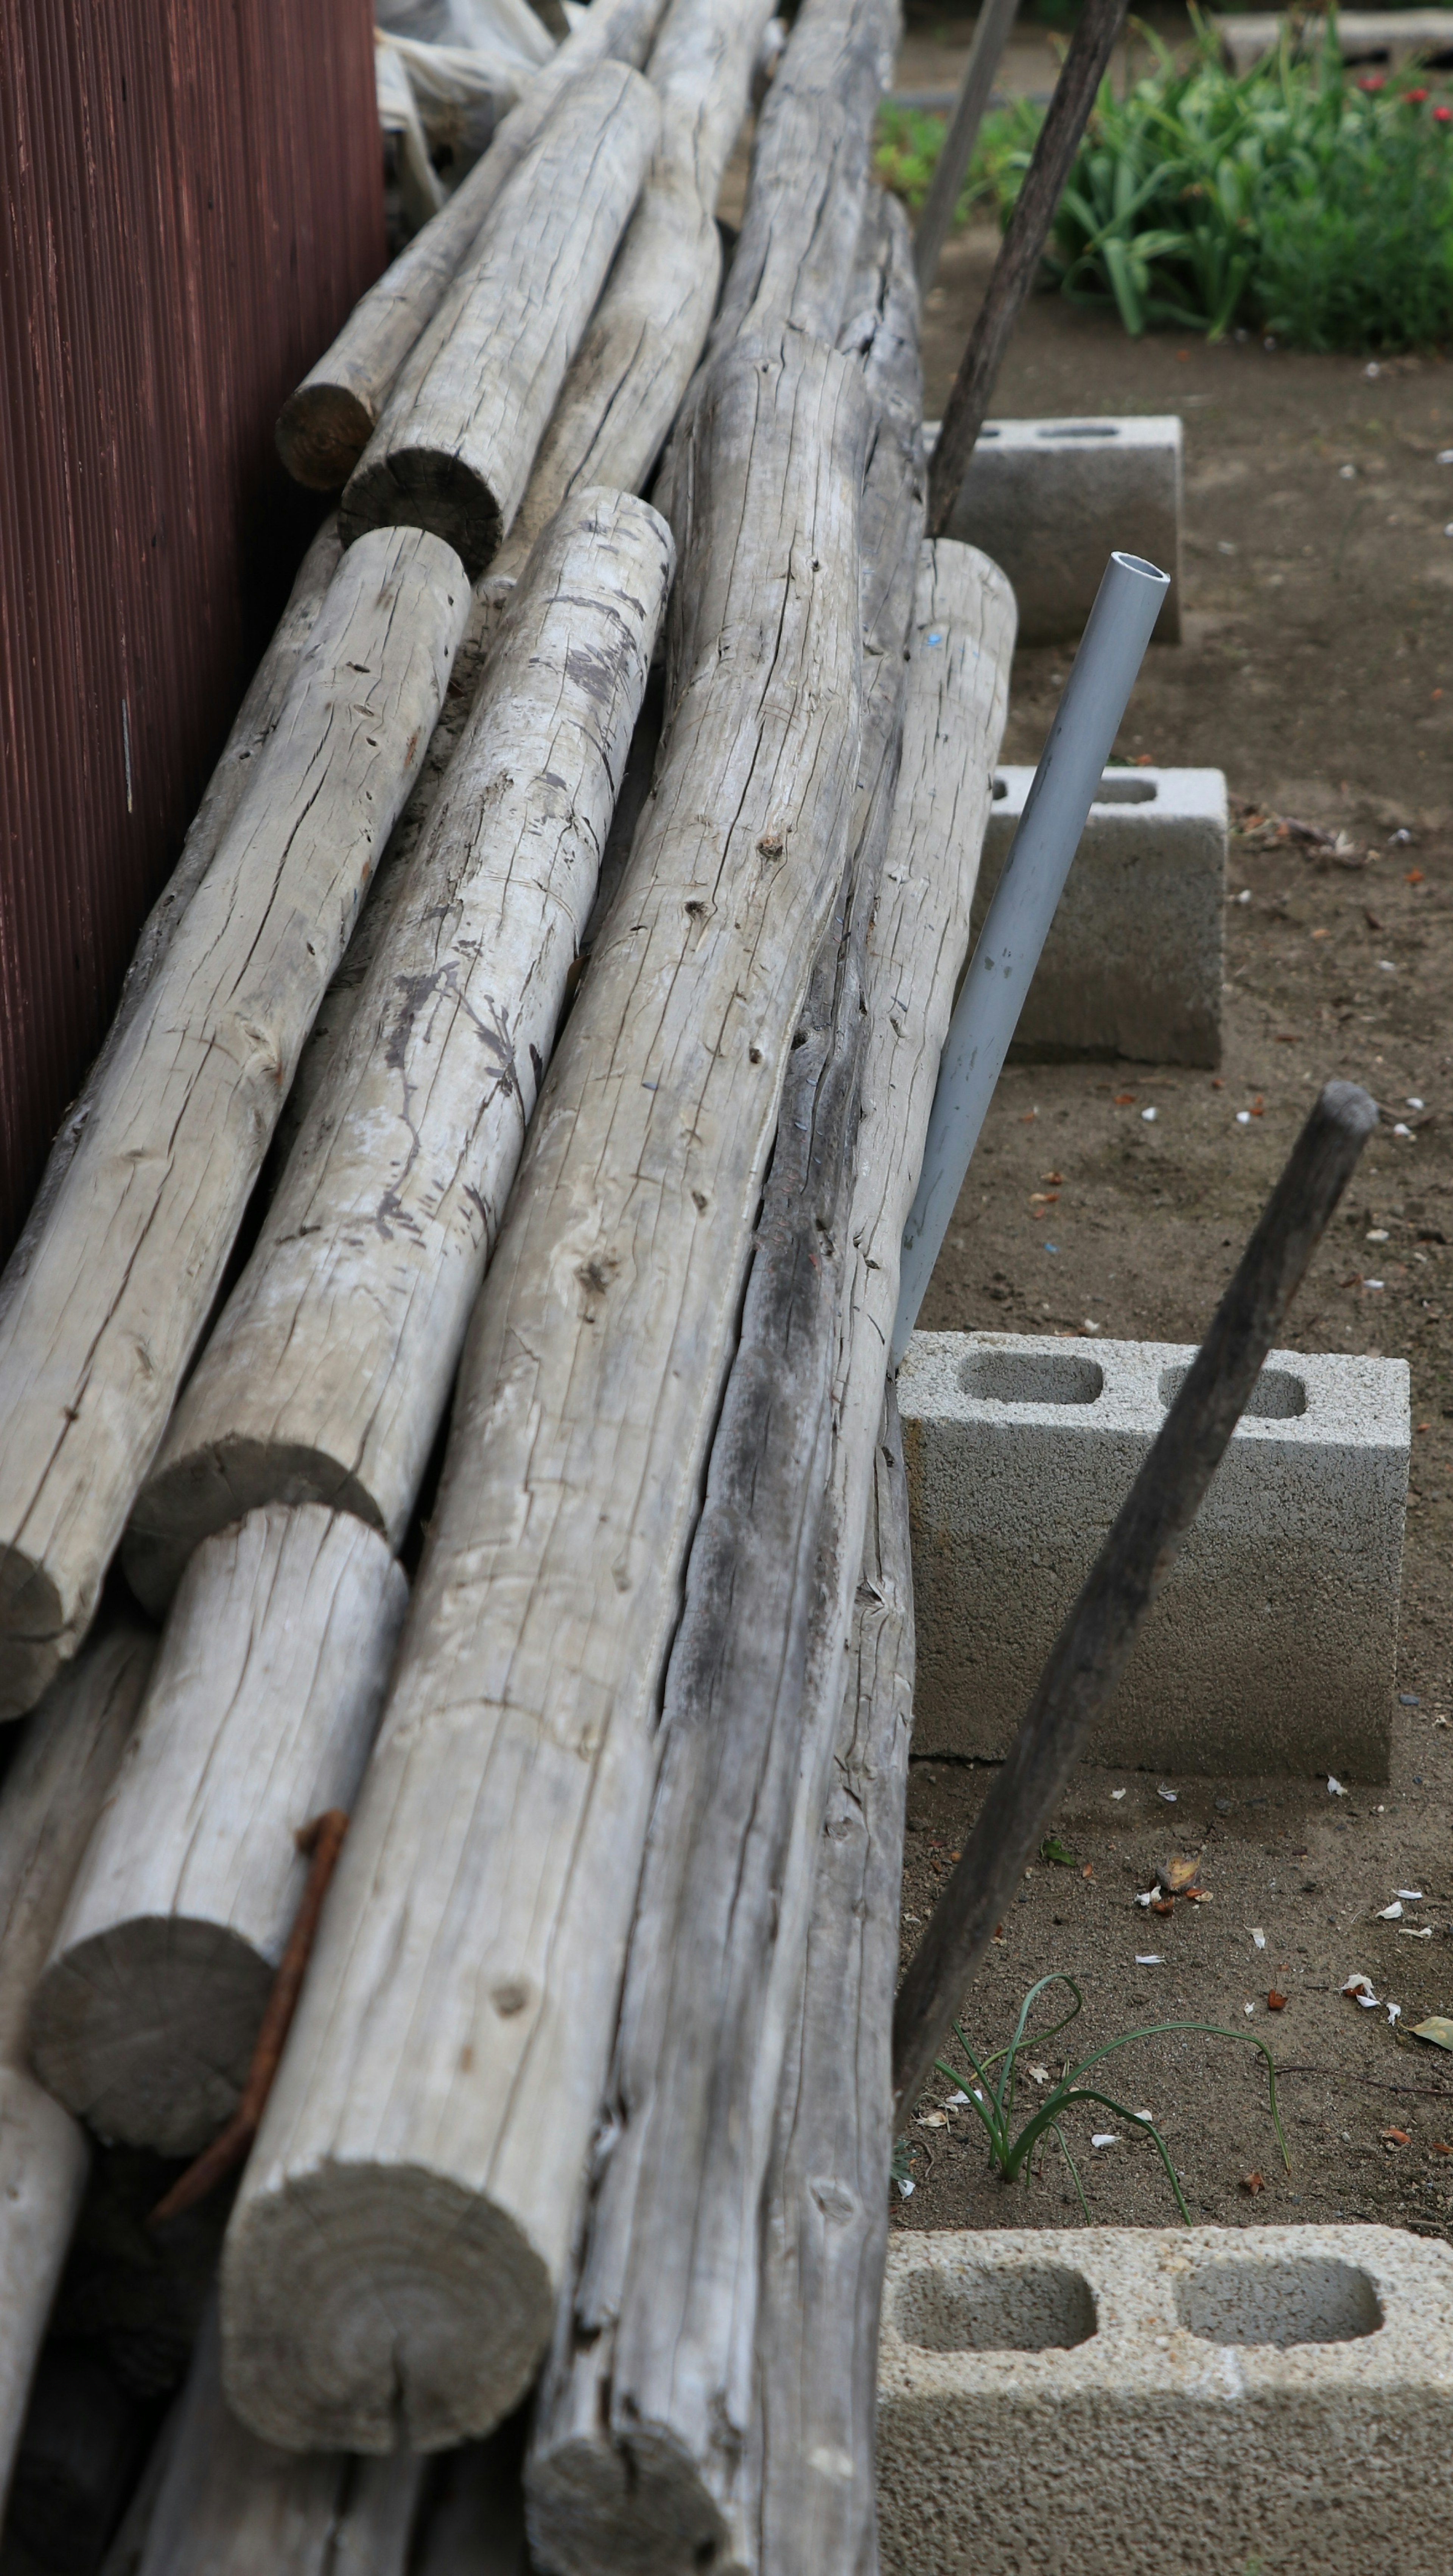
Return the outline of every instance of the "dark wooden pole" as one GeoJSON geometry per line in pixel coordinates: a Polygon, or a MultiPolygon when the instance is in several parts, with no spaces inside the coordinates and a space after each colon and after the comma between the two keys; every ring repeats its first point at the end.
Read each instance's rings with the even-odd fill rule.
{"type": "Polygon", "coordinates": [[[1127,0],[1085,0],[982,306],[976,317],[943,417],[929,476],[928,534],[945,535],[970,458],[990,402],[1004,352],[1033,281],[1094,100],[1125,17],[1127,0]]]}
{"type": "Polygon", "coordinates": [[[901,2114],[917,2100],[974,1972],[1083,1750],[1085,1738],[1117,1684],[1137,1632],[1195,1518],[1311,1255],[1378,1120],[1374,1101],[1356,1085],[1334,1081],[1317,1100],[1167,1418],[1056,1642],[1028,1711],[900,1988],[894,2024],[894,2099],[901,2114]]]}

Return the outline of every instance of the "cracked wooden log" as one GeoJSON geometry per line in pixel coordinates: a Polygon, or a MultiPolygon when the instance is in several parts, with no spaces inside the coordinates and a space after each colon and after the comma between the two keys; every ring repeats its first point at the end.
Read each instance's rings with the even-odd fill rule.
{"type": "Polygon", "coordinates": [[[906,1483],[895,1396],[889,1387],[875,1451],[873,1487],[829,1797],[818,1844],[811,1921],[795,2019],[783,2070],[773,2154],[763,2199],[753,2422],[756,2563],[763,2576],[867,2576],[876,2566],[874,2449],[878,2320],[886,2250],[892,2129],[891,2020],[896,1979],[905,1795],[912,1720],[914,1633],[906,1483]]]}
{"type": "Polygon", "coordinates": [[[341,560],[263,757],[124,1034],[27,1271],[0,1316],[0,1717],[27,1709],[86,1632],[109,1561],[209,1313],[307,1031],[351,930],[370,876],[423,757],[467,612],[469,591],[454,553],[426,533],[394,530],[341,560]]]}
{"type": "Polygon", "coordinates": [[[134,1621],[105,1629],[54,1684],[28,1724],[0,1791],[0,2290],[5,2330],[0,2342],[0,2497],[8,2484],[34,2369],[85,2184],[89,2153],[80,2128],[33,2078],[26,2063],[27,2024],[33,1992],[93,1824],[123,1752],[150,1667],[153,1639],[134,1621]]]}
{"type": "Polygon", "coordinates": [[[549,1072],[496,1254],[466,1341],[441,1492],[391,1697],[281,2075],[234,2212],[223,2266],[224,2373],[231,2403],[264,2436],[288,2444],[437,2447],[489,2428],[522,2396],[547,2345],[601,2092],[650,1796],[661,1684],[793,1032],[845,860],[859,737],[858,518],[868,411],[857,368],[796,334],[779,353],[733,354],[698,408],[670,627],[672,725],[629,868],[549,1072]]]}
{"type": "Polygon", "coordinates": [[[415,2455],[366,2462],[338,2452],[298,2456],[262,2442],[227,2411],[221,2388],[215,2301],[203,2326],[141,2541],[131,2560],[138,2576],[405,2576],[424,2465],[415,2455]]]}
{"type": "Polygon", "coordinates": [[[449,1394],[471,1309],[493,1248],[587,919],[675,560],[669,529],[649,505],[625,494],[586,490],[563,507],[514,593],[472,711],[335,1056],[297,1140],[250,1260],[183,1395],[132,1518],[123,1557],[134,1591],[153,1608],[165,1604],[196,1541],[258,1503],[313,1500],[352,1511],[400,1545],[449,1394]]]}
{"type": "Polygon", "coordinates": [[[660,105],[648,82],[626,65],[603,62],[562,92],[536,142],[502,189],[451,289],[402,371],[339,506],[345,544],[367,529],[399,522],[429,528],[455,546],[472,578],[486,567],[512,523],[570,362],[584,334],[660,138],[660,105]]]}
{"type": "Polygon", "coordinates": [[[873,131],[879,100],[890,79],[901,22],[899,0],[803,0],[757,124],[744,219],[707,351],[713,358],[734,340],[782,325],[829,340],[837,335],[855,262],[870,171],[873,131]]]}
{"type": "Polygon", "coordinates": [[[102,2136],[173,2156],[196,2155],[236,2111],[258,2030],[308,1871],[295,1837],[322,1810],[351,1807],[368,1757],[407,1600],[407,1583],[383,1541],[348,1514],[272,1505],[211,1536],[192,1557],[168,1620],[139,1723],[77,1876],[34,2000],[31,2055],[43,2083],[102,2136]]]}
{"type": "Polygon", "coordinates": [[[564,88],[601,60],[614,59],[639,67],[645,60],[664,0],[592,0],[592,5],[502,122],[484,155],[436,217],[425,225],[357,304],[342,330],[285,404],[277,425],[277,445],[288,472],[308,488],[337,491],[346,483],[375,429],[398,371],[445,297],[502,188],[538,138],[564,88]]]}
{"type": "Polygon", "coordinates": [[[812,1656],[822,1591],[843,1592],[835,1555],[851,1548],[854,1582],[862,1553],[862,1515],[842,1534],[833,1519],[833,1400],[866,1032],[862,963],[891,816],[903,719],[904,648],[914,597],[922,514],[921,391],[910,243],[902,213],[873,197],[849,331],[877,417],[864,504],[865,711],[856,800],[857,844],[794,1041],[736,1351],[716,1435],[664,1696],[662,1757],[635,1916],[580,2279],[561,2305],[554,2356],[537,2416],[528,2478],[533,2552],[551,2571],[739,2569],[751,2565],[747,2440],[752,2414],[758,2206],[773,2139],[778,2080],[806,1935],[818,1830],[842,1696],[841,1656],[812,1656]]]}
{"type": "Polygon", "coordinates": [[[494,561],[498,572],[518,570],[536,537],[569,491],[596,483],[640,491],[660,453],[705,345],[721,279],[721,243],[714,212],[723,172],[746,113],[754,64],[773,0],[672,0],[646,71],[661,101],[662,138],[605,289],[556,403],[514,525],[494,561]]]}
{"type": "Polygon", "coordinates": [[[102,1098],[124,1032],[159,969],[177,925],[207,871],[252,777],[252,765],[265,751],[338,564],[341,547],[335,516],[330,515],[309,545],[281,619],[247,691],[171,875],[143,923],[110,1027],[81,1089],[58,1129],[22,1232],[0,1277],[0,1306],[9,1301],[29,1267],[68,1168],[102,1098]]]}

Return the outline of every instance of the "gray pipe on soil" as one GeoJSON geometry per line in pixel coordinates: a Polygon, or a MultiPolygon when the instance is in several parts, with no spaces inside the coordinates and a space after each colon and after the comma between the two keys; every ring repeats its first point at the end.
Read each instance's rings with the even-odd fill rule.
{"type": "Polygon", "coordinates": [[[905,1229],[890,1367],[896,1370],[910,1337],[1077,847],[1169,582],[1169,575],[1136,556],[1115,551],[1110,558],[952,1018],[941,1061],[918,1191],[905,1229]]]}

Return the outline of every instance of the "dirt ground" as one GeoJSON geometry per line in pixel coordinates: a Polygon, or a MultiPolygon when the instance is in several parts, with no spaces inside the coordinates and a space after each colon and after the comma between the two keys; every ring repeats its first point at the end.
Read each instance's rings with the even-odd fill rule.
{"type": "MultiPolygon", "coordinates": [[[[1135,346],[1113,324],[1039,295],[1020,324],[993,406],[1007,416],[1179,411],[1186,428],[1186,643],[1152,649],[1118,747],[1126,757],[1223,767],[1233,802],[1223,1060],[1216,1076],[1138,1063],[1008,1068],[921,1317],[926,1329],[1054,1330],[1197,1341],[1318,1084],[1336,1074],[1363,1081],[1389,1112],[1290,1316],[1290,1347],[1406,1357],[1411,1371],[1414,1436],[1391,1780],[1332,1797],[1324,1780],[1201,1779],[1083,1769],[1054,1826],[1075,1865],[1035,1864],[965,2005],[976,2046],[1000,2045],[1035,1977],[1064,1968],[1084,1986],[1083,2049],[1150,2020],[1202,2017],[1272,2041],[1293,2171],[1282,2173],[1256,2051],[1209,2037],[1152,2040],[1113,2060],[1112,2094],[1158,2115],[1194,2217],[1228,2224],[1365,2217],[1453,2233],[1453,2061],[1406,2034],[1424,2014],[1453,2011],[1453,1674],[1450,1670],[1453,1512],[1453,1027],[1453,642],[1453,369],[1435,359],[1366,363],[1157,336],[1135,346]],[[1172,1851],[1199,1852],[1209,1901],[1157,1919],[1133,1904],[1172,1851]],[[1064,1176],[1050,1226],[1029,1200],[1050,1169],[1064,1176]],[[1362,2011],[1340,1991],[1354,1971],[1372,1978],[1380,2008],[1362,2011]],[[1424,1891],[1398,1926],[1374,1919],[1400,1887],[1424,1891]]],[[[914,2192],[894,2210],[903,2227],[1077,2224],[1071,2180],[1054,2152],[1030,2190],[990,2176],[976,2119],[960,2110],[912,2131],[914,2192]]],[[[989,1784],[986,1766],[914,1764],[904,1896],[906,1956],[989,1784]]],[[[1153,2148],[1109,2114],[1075,2112],[1066,2129],[1096,2219],[1166,2223],[1175,2209],[1153,2148]],[[1094,2152],[1092,2130],[1123,2141],[1094,2152]]],[[[979,231],[950,246],[926,316],[927,411],[940,410],[996,245],[979,231]]],[[[1062,651],[1018,655],[1004,758],[1036,759],[1069,663],[1062,651]]]]}

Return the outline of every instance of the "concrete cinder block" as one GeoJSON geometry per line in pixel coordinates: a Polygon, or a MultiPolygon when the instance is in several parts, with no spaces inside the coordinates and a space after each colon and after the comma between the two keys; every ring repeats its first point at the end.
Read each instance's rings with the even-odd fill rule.
{"type": "MultiPolygon", "coordinates": [[[[1019,644],[1065,642],[1081,634],[1111,551],[1128,551],[1149,559],[1170,575],[1171,585],[1154,630],[1156,642],[1179,642],[1181,634],[1182,423],[1177,415],[987,421],[981,430],[946,534],[982,548],[1002,567],[1017,594],[1019,644]]],[[[925,424],[925,441],[932,446],[938,424],[925,424]]]]}
{"type": "Polygon", "coordinates": [[[1401,2566],[1447,2569],[1453,2562],[1443,2528],[1453,2405],[1453,2248],[1394,2228],[1370,2226],[898,2233],[890,2240],[879,2363],[878,2464],[881,2566],[893,2576],[973,2576],[986,2567],[1021,2576],[1366,2576],[1401,2566]]]}
{"type": "MultiPolygon", "coordinates": [[[[1409,1370],[1403,1361],[1279,1352],[1269,1359],[1195,1524],[1143,1629],[1111,1706],[1094,1731],[1092,1758],[1111,1765],[1215,1774],[1316,1773],[1387,1778],[1409,1451],[1409,1370]]],[[[1159,1343],[981,1333],[914,1335],[897,1381],[910,1495],[917,1653],[914,1752],[992,1759],[1005,1755],[1057,1632],[1160,1427],[1195,1350],[1159,1343]]]]}
{"type": "MultiPolygon", "coordinates": [[[[1228,812],[1225,778],[1217,769],[1123,769],[1105,771],[1021,1016],[1012,1053],[1040,1061],[1089,1056],[1214,1067],[1220,1062],[1228,812]]],[[[974,906],[975,939],[1018,826],[1034,772],[1029,766],[998,769],[974,906]]]]}
{"type": "MultiPolygon", "coordinates": [[[[1337,12],[1336,45],[1344,63],[1381,63],[1396,71],[1415,61],[1445,68],[1453,62],[1453,14],[1445,7],[1337,12]]],[[[1325,35],[1325,23],[1273,12],[1210,17],[1229,68],[1239,77],[1279,46],[1285,33],[1290,33],[1293,52],[1304,56],[1319,51],[1325,35]]]]}

